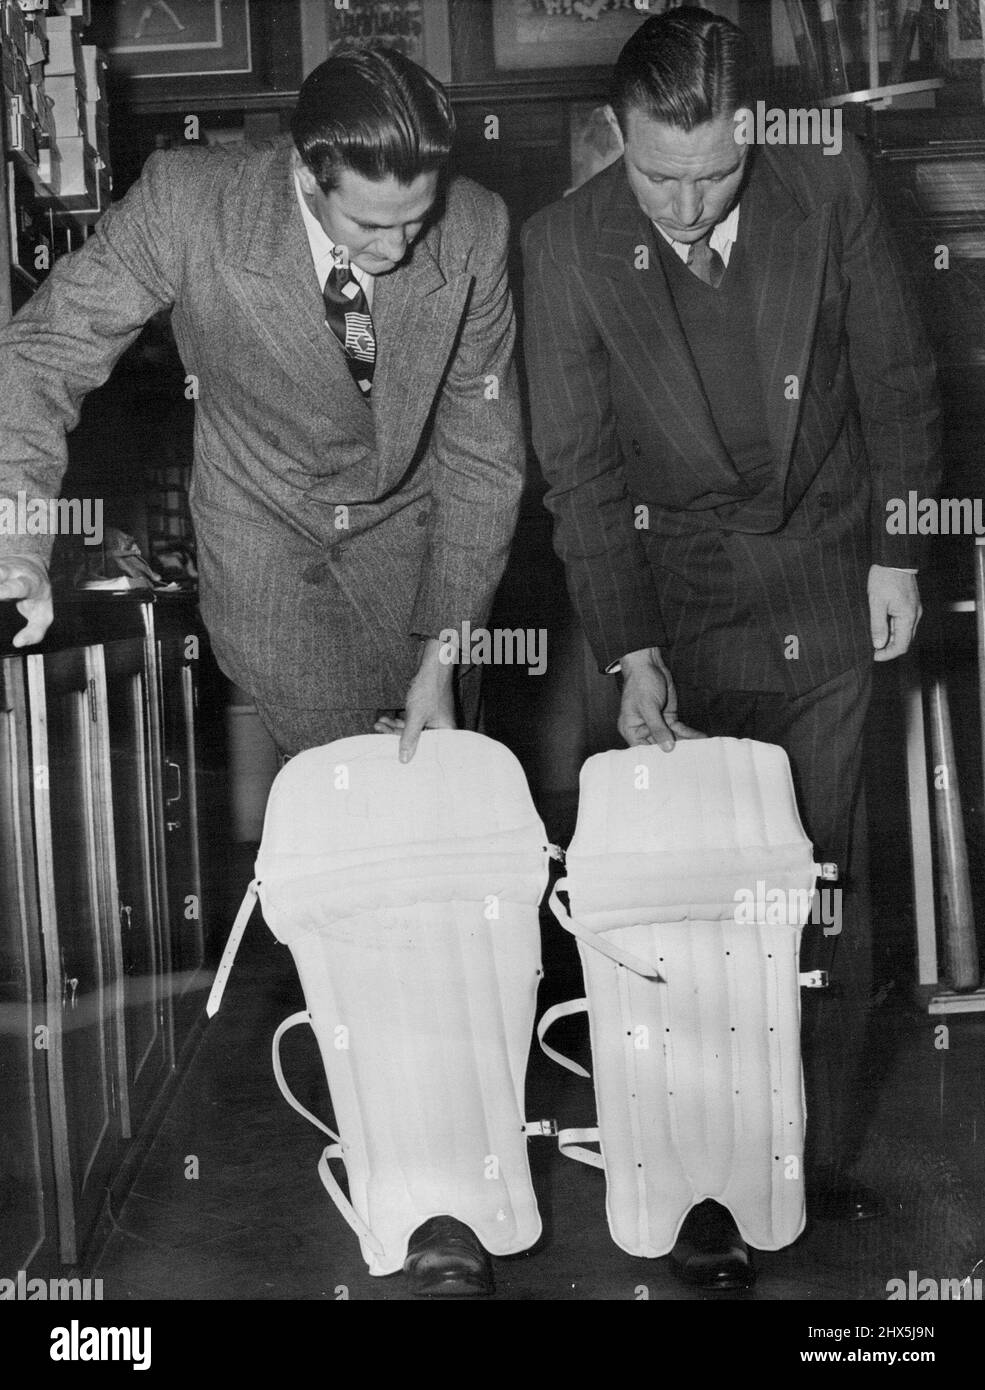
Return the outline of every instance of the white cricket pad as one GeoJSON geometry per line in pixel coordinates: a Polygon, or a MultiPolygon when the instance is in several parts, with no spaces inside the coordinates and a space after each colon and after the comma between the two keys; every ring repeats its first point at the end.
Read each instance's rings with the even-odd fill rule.
{"type": "MultiPolygon", "coordinates": [[[[778,1249],[794,1241],[804,1226],[803,1148],[805,1113],[800,1053],[799,943],[809,914],[817,868],[799,818],[787,756],[781,748],[746,739],[680,740],[669,755],[650,745],[593,756],[582,769],[576,833],[567,854],[568,916],[555,893],[551,901],[560,922],[577,936],[587,1000],[551,1011],[540,1021],[540,1035],[560,1015],[587,1006],[599,1130],[565,1132],[560,1141],[570,1156],[605,1168],[609,1227],[616,1244],[633,1255],[655,1257],[668,1253],[691,1206],[710,1197],[730,1210],[746,1242],[760,1249],[778,1249]],[[571,1141],[598,1138],[602,1156],[571,1141]]],[[[586,1073],[545,1047],[556,1060],[586,1073]]]]}
{"type": "Polygon", "coordinates": [[[364,735],[303,752],[286,763],[271,788],[255,873],[266,923],[294,955],[308,1010],[284,1022],[274,1043],[275,1071],[287,1099],[334,1139],[319,1164],[322,1179],[360,1241],[370,1273],[382,1275],[401,1269],[411,1232],[433,1215],[448,1214],[467,1224],[494,1256],[517,1252],[534,1244],[542,1231],[525,1148],[524,1083],[541,969],[538,909],[548,878],[549,846],[522,771],[512,753],[491,739],[467,731],[427,731],[410,763],[399,763],[395,736],[364,735]],[[277,1054],[282,1031],[309,1020],[319,1044],[334,1109],[338,1137],[296,1102],[286,1087],[277,1054]],[[331,1175],[328,1160],[342,1156],[349,1187],[348,1203],[331,1175]]]}

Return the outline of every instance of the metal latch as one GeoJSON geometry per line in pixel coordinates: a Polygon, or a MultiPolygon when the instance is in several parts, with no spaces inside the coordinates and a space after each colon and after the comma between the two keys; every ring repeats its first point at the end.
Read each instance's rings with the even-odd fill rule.
{"type": "Polygon", "coordinates": [[[799,978],[799,983],[801,987],[810,988],[827,988],[829,984],[829,971],[822,969],[818,969],[813,971],[800,973],[799,978]]]}
{"type": "Polygon", "coordinates": [[[532,1121],[528,1121],[524,1124],[523,1131],[527,1137],[552,1137],[558,1135],[558,1128],[557,1121],[553,1119],[543,1119],[532,1121]]]}

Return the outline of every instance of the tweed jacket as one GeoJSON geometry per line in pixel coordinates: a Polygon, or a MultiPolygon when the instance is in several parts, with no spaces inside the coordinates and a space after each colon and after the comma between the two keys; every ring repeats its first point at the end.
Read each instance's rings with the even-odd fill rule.
{"type": "MultiPolygon", "coordinates": [[[[523,448],[513,359],[514,315],[506,277],[507,216],[501,199],[465,178],[451,179],[440,207],[403,264],[375,281],[373,311],[379,349],[371,403],[361,397],[326,318],[294,187],[289,140],[263,146],[156,153],[126,197],[108,211],[82,249],[60,260],[34,297],[0,335],[0,493],[56,496],[65,462],[65,431],[74,427],[83,396],[107,377],[115,361],[153,313],[168,306],[196,412],[192,504],[199,556],[202,610],[221,666],[259,701],[302,708],[361,708],[399,704],[419,659],[420,637],[483,621],[505,562],[522,484],[523,448]]],[[[5,537],[3,550],[45,552],[45,538],[5,537]]]]}

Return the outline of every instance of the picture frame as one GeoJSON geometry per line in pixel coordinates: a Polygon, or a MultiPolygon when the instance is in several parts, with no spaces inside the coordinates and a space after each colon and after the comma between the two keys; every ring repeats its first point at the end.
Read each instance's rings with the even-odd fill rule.
{"type": "MultiPolygon", "coordinates": [[[[633,33],[647,18],[678,6],[683,0],[492,0],[493,56],[496,70],[547,69],[611,64],[633,33]]],[[[713,7],[724,12],[730,6],[718,4],[713,7]]]]}
{"type": "Polygon", "coordinates": [[[107,57],[110,104],[118,97],[135,110],[208,110],[297,91],[301,80],[300,0],[155,0],[167,8],[154,11],[137,34],[143,13],[152,7],[147,0],[108,0],[93,9],[92,19],[84,38],[104,51],[107,57]],[[186,29],[185,39],[168,16],[168,10],[186,29]]]}
{"type": "Polygon", "coordinates": [[[331,0],[301,0],[301,12],[303,68],[305,75],[326,58],[338,43],[346,41],[364,42],[381,41],[392,45],[430,72],[437,80],[447,84],[452,78],[449,0],[347,0],[346,6],[340,10],[331,0]]]}
{"type": "Polygon", "coordinates": [[[158,0],[152,4],[130,0],[115,0],[110,42],[102,44],[113,70],[137,81],[182,77],[192,78],[250,74],[254,70],[250,23],[250,0],[158,0]]]}
{"type": "Polygon", "coordinates": [[[947,56],[949,61],[985,61],[985,0],[950,0],[947,13],[947,56]]]}

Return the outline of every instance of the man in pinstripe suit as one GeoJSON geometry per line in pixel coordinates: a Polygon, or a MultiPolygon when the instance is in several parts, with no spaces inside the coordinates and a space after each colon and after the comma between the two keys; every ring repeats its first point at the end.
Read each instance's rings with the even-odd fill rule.
{"type": "MultiPolygon", "coordinates": [[[[741,30],[705,10],[684,8],[648,20],[624,48],[613,74],[611,114],[624,156],[566,199],[537,214],[524,228],[526,349],[535,445],[549,483],[548,502],[573,601],[601,671],[622,670],[620,732],[629,744],[654,743],[668,750],[697,731],[779,742],[789,753],[805,825],[819,857],[846,864],[873,659],[884,662],[906,651],[919,618],[916,539],[886,534],[886,502],[912,489],[933,493],[939,472],[934,366],[858,149],[847,136],[839,155],[805,146],[747,146],[736,140],[747,63],[741,30]]],[[[850,915],[840,939],[805,936],[803,967],[825,966],[837,939],[834,977],[842,998],[809,1002],[804,1054],[810,1105],[808,1211],[859,1217],[871,1211],[870,1194],[843,1177],[852,1142],[850,1095],[868,989],[868,925],[850,915]]],[[[674,1262],[683,1279],[711,1287],[746,1286],[753,1278],[747,1251],[725,1212],[694,1209],[674,1262]]]]}

